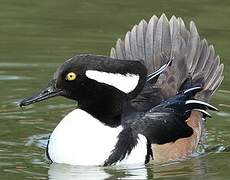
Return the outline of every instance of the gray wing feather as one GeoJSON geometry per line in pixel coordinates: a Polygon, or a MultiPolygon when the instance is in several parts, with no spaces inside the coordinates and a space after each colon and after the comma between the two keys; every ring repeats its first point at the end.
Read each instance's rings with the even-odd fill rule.
{"type": "Polygon", "coordinates": [[[117,57],[115,48],[111,48],[110,55],[111,58],[118,59],[118,57],[117,57]]]}
{"type": "Polygon", "coordinates": [[[158,20],[158,18],[154,15],[150,20],[147,26],[145,41],[145,52],[146,56],[144,57],[146,57],[145,62],[147,68],[148,66],[148,72],[150,73],[154,70],[155,70],[154,64],[153,59],[154,61],[154,41],[156,29],[157,24],[158,20]]]}
{"type": "Polygon", "coordinates": [[[174,16],[168,21],[167,17],[163,13],[160,18],[154,15],[149,21],[148,23],[143,19],[139,24],[134,26],[131,31],[128,31],[124,40],[118,39],[115,48],[111,48],[111,57],[119,59],[130,60],[142,60],[146,66],[149,74],[153,72],[168,61],[168,58],[173,58],[175,59],[170,67],[161,74],[157,82],[154,86],[160,89],[161,96],[166,98],[175,94],[178,90],[186,77],[190,76],[194,79],[198,77],[202,77],[204,82],[204,90],[199,93],[204,94],[208,92],[208,96],[199,95],[200,100],[208,101],[209,97],[214,93],[221,83],[223,79],[223,70],[224,66],[220,62],[219,56],[216,56],[213,45],[208,45],[207,39],[201,39],[194,22],[190,21],[189,31],[186,27],[183,20],[174,16]]]}
{"type": "Polygon", "coordinates": [[[124,41],[125,45],[125,55],[126,59],[135,60],[135,57],[132,56],[131,48],[130,35],[131,34],[129,30],[129,33],[128,31],[125,37],[125,43],[124,41]]]}
{"type": "Polygon", "coordinates": [[[179,17],[178,19],[180,30],[180,34],[182,37],[186,42],[187,44],[190,36],[190,32],[186,29],[183,19],[179,17]]]}
{"type": "Polygon", "coordinates": [[[199,50],[200,45],[199,41],[200,43],[200,38],[195,25],[191,20],[190,25],[190,37],[188,45],[189,43],[189,49],[188,53],[187,62],[188,69],[192,70],[192,66],[197,59],[196,58],[197,50],[199,50]]]}
{"type": "Polygon", "coordinates": [[[124,48],[125,50],[124,46],[125,48],[124,43],[121,39],[118,39],[117,43],[116,44],[116,53],[118,58],[119,56],[119,59],[125,59],[125,53],[124,48]]]}
{"type": "Polygon", "coordinates": [[[145,39],[147,28],[147,22],[144,20],[142,20],[137,27],[137,50],[139,59],[143,60],[146,59],[145,56],[145,39]]]}
{"type": "Polygon", "coordinates": [[[139,58],[138,50],[137,45],[138,47],[137,40],[137,25],[135,25],[132,29],[130,35],[130,43],[131,51],[133,58],[133,59],[138,60],[139,58]]]}
{"type": "Polygon", "coordinates": [[[202,50],[200,54],[199,60],[198,61],[196,65],[193,73],[196,74],[202,71],[204,68],[207,62],[209,53],[210,53],[210,51],[208,47],[207,41],[204,39],[201,41],[202,50]]]}
{"type": "Polygon", "coordinates": [[[181,47],[183,39],[180,35],[180,28],[179,23],[175,16],[171,16],[173,17],[171,18],[169,24],[170,22],[170,27],[171,39],[172,47],[171,45],[172,50],[170,50],[174,53],[179,54],[181,47]]]}
{"type": "Polygon", "coordinates": [[[154,52],[155,50],[154,57],[154,64],[156,69],[158,69],[163,64],[167,63],[167,59],[160,58],[163,51],[165,56],[170,57],[171,51],[171,41],[170,32],[169,23],[165,15],[163,14],[158,21],[156,29],[154,44],[154,52]]]}

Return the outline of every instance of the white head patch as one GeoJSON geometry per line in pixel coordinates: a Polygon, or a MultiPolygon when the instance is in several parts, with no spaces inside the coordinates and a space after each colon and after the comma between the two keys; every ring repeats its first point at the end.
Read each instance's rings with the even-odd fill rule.
{"type": "Polygon", "coordinates": [[[111,73],[99,71],[93,70],[87,70],[86,72],[86,76],[90,79],[92,79],[98,81],[98,82],[107,84],[116,88],[126,93],[128,93],[134,90],[138,84],[139,78],[140,78],[139,75],[134,74],[130,74],[128,73],[124,75],[123,74],[115,73],[111,73]]]}

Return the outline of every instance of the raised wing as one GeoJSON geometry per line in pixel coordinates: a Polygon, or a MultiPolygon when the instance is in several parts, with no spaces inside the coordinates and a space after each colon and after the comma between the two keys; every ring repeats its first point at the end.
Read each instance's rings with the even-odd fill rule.
{"type": "Polygon", "coordinates": [[[208,101],[212,95],[221,83],[223,79],[223,64],[221,64],[219,56],[216,56],[213,46],[208,44],[206,39],[201,39],[194,23],[190,21],[190,28],[187,29],[182,19],[174,16],[168,21],[167,17],[163,14],[160,18],[154,15],[149,22],[142,20],[139,24],[134,26],[131,31],[128,31],[125,36],[124,40],[118,39],[115,48],[111,49],[110,57],[126,60],[139,60],[143,61],[148,70],[149,75],[168,62],[168,59],[174,59],[171,66],[161,74],[156,83],[154,81],[151,85],[152,87],[147,86],[143,90],[130,104],[137,110],[143,110],[143,107],[147,107],[151,105],[156,105],[163,100],[176,94],[182,87],[184,81],[189,77],[191,77],[193,83],[196,84],[198,80],[203,82],[203,90],[195,97],[200,100],[208,101]],[[167,58],[162,58],[162,54],[167,58]]]}

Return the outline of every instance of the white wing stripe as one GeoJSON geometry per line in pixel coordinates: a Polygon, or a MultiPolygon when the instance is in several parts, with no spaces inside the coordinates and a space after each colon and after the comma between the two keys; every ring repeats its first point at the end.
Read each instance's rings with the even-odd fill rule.
{"type": "Polygon", "coordinates": [[[202,109],[194,109],[192,110],[200,112],[204,114],[208,117],[211,118],[211,115],[206,111],[202,109]]]}
{"type": "Polygon", "coordinates": [[[184,103],[187,104],[199,104],[203,105],[212,110],[214,110],[218,111],[219,110],[215,107],[205,102],[197,100],[188,100],[184,103]]]}

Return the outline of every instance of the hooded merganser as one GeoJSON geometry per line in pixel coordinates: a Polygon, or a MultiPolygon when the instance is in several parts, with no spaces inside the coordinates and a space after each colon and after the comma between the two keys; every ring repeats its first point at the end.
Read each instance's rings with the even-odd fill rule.
{"type": "Polygon", "coordinates": [[[159,18],[153,16],[148,23],[143,20],[125,35],[125,40],[118,40],[115,48],[112,48],[110,57],[93,55],[78,55],[68,60],[58,68],[47,88],[37,95],[20,101],[20,106],[24,106],[56,96],[63,96],[78,101],[78,108],[70,113],[60,122],[51,135],[47,149],[48,155],[53,162],[77,165],[109,165],[120,161],[127,163],[143,163],[175,160],[187,157],[196,149],[201,138],[203,127],[203,119],[210,116],[205,109],[217,110],[216,108],[208,104],[209,99],[221,83],[223,79],[223,67],[218,56],[216,58],[213,46],[208,46],[207,40],[201,40],[193,22],[190,23],[190,30],[186,30],[183,19],[172,17],[169,22],[164,14],[159,18]]]}

